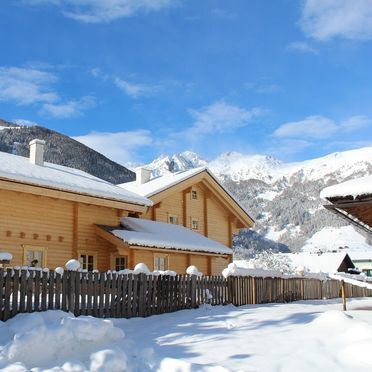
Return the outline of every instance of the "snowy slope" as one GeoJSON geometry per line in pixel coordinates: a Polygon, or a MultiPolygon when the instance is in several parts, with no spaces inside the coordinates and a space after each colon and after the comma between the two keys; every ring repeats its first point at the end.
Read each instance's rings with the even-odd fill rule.
{"type": "MultiPolygon", "coordinates": [[[[256,221],[255,230],[264,237],[286,245],[293,251],[299,251],[313,235],[327,227],[336,229],[346,225],[345,221],[323,208],[324,201],[319,198],[320,191],[329,186],[351,179],[372,175],[372,146],[354,150],[333,153],[323,157],[295,163],[285,163],[272,157],[263,155],[247,155],[235,152],[225,153],[208,162],[196,154],[188,151],[171,156],[164,156],[153,161],[149,166],[153,171],[154,175],[169,173],[168,164],[172,159],[175,163],[177,171],[185,170],[202,165],[207,165],[212,171],[245,207],[256,221]]],[[[235,240],[235,246],[241,246],[249,249],[250,253],[271,247],[268,240],[255,238],[253,243],[251,232],[242,232],[235,240]]],[[[339,237],[333,235],[326,237],[323,244],[327,244],[335,238],[342,245],[353,245],[356,235],[359,239],[366,240],[359,231],[351,234],[343,234],[339,237]]],[[[367,245],[372,243],[367,241],[367,245]]]]}

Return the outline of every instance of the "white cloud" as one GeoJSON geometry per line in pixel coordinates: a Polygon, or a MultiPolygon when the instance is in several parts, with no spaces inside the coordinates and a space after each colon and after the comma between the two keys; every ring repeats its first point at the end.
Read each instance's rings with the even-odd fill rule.
{"type": "Polygon", "coordinates": [[[349,118],[342,121],[341,121],[340,125],[341,129],[345,132],[351,132],[362,128],[371,126],[372,122],[372,120],[369,118],[365,116],[360,115],[358,116],[354,116],[349,118]]]}
{"type": "Polygon", "coordinates": [[[119,89],[131,98],[136,99],[142,96],[147,96],[153,94],[159,90],[159,86],[131,82],[118,77],[118,76],[108,74],[104,72],[99,68],[95,68],[91,70],[92,77],[93,76],[100,79],[106,82],[111,80],[115,85],[119,89]]]}
{"type": "Polygon", "coordinates": [[[60,119],[64,118],[68,118],[82,116],[84,111],[88,109],[92,108],[96,105],[96,101],[94,97],[90,96],[85,96],[78,100],[73,100],[65,102],[53,103],[47,103],[43,104],[40,113],[43,115],[49,116],[60,119]]]}
{"type": "Polygon", "coordinates": [[[137,153],[142,147],[151,146],[153,143],[151,132],[147,130],[135,130],[137,131],[117,132],[116,133],[110,132],[92,132],[86,135],[74,137],[74,139],[86,145],[103,154],[107,157],[121,164],[125,164],[129,162],[136,162],[137,153]]]}
{"type": "Polygon", "coordinates": [[[50,86],[57,81],[57,76],[52,73],[30,68],[8,67],[0,67],[0,101],[13,102],[20,105],[28,105],[43,102],[48,102],[48,103],[57,101],[59,98],[58,94],[50,86]]]}
{"type": "Polygon", "coordinates": [[[114,82],[117,87],[127,95],[131,97],[132,98],[136,98],[154,93],[157,89],[157,87],[143,84],[135,83],[130,82],[119,78],[118,77],[114,77],[114,82]]]}
{"type": "Polygon", "coordinates": [[[99,23],[110,22],[117,19],[131,16],[141,11],[157,11],[173,5],[179,1],[177,0],[24,0],[25,3],[32,5],[48,5],[57,6],[65,16],[85,23],[99,23]]]}
{"type": "Polygon", "coordinates": [[[304,53],[319,54],[319,51],[308,44],[309,43],[303,42],[291,42],[287,47],[288,50],[296,51],[304,53]]]}
{"type": "Polygon", "coordinates": [[[301,139],[292,139],[284,138],[286,139],[282,139],[278,142],[276,142],[270,146],[264,151],[268,152],[266,153],[279,154],[275,156],[288,156],[299,153],[307,148],[311,147],[313,144],[309,141],[301,139]]]}
{"type": "Polygon", "coordinates": [[[217,101],[208,106],[204,107],[199,110],[190,109],[189,111],[191,115],[195,120],[193,125],[186,130],[185,134],[190,138],[197,138],[204,135],[211,134],[216,134],[232,132],[239,128],[247,125],[250,121],[263,113],[262,108],[254,108],[249,110],[233,105],[227,103],[223,101],[217,101]]]}
{"type": "Polygon", "coordinates": [[[365,127],[371,126],[372,122],[368,117],[362,115],[350,117],[340,121],[339,123],[332,119],[319,115],[312,115],[314,116],[309,116],[302,120],[294,122],[289,122],[282,125],[274,131],[273,136],[281,138],[298,138],[321,139],[326,139],[338,133],[352,132],[365,127]]]}
{"type": "Polygon", "coordinates": [[[300,23],[303,30],[310,37],[323,41],[329,40],[336,37],[340,37],[348,39],[363,40],[368,40],[372,39],[372,0],[306,0],[303,7],[302,16],[300,23]]]}
{"type": "Polygon", "coordinates": [[[298,137],[318,139],[326,138],[333,134],[337,131],[338,127],[334,121],[328,118],[318,115],[309,116],[302,120],[295,122],[289,122],[282,125],[278,128],[273,133],[275,137],[285,137],[294,138],[298,137]]]}

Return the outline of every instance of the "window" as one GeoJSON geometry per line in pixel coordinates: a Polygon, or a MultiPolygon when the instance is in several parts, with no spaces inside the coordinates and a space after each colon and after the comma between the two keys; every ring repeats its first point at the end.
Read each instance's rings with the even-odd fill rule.
{"type": "Polygon", "coordinates": [[[80,260],[81,268],[85,270],[92,271],[94,270],[94,257],[93,255],[85,254],[80,254],[80,260]]]}
{"type": "Polygon", "coordinates": [[[199,230],[199,223],[198,219],[192,218],[191,219],[191,226],[192,230],[199,230]]]}
{"type": "Polygon", "coordinates": [[[191,193],[191,199],[196,200],[198,199],[198,195],[196,190],[192,190],[191,193]]]}
{"type": "Polygon", "coordinates": [[[118,256],[116,257],[115,258],[115,270],[118,271],[126,269],[128,266],[127,264],[128,260],[127,256],[118,256]]]}
{"type": "Polygon", "coordinates": [[[46,249],[42,247],[26,246],[24,246],[24,265],[30,266],[37,267],[41,268],[46,266],[46,249]]]}
{"type": "Polygon", "coordinates": [[[178,216],[176,215],[168,215],[168,223],[173,224],[179,224],[178,216]]]}
{"type": "Polygon", "coordinates": [[[168,256],[166,255],[155,254],[154,257],[154,270],[161,270],[163,271],[168,270],[168,256]]]}

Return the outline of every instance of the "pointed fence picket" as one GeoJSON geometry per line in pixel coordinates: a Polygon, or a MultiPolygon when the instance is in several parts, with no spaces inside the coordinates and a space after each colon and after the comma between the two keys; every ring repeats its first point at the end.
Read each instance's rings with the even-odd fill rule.
{"type": "MultiPolygon", "coordinates": [[[[66,271],[61,275],[53,271],[6,269],[0,268],[0,320],[6,320],[20,313],[58,309],[71,312],[77,315],[90,315],[103,318],[108,317],[120,318],[143,317],[186,309],[197,308],[200,304],[221,305],[231,304],[238,306],[249,304],[260,304],[274,302],[287,302],[302,300],[338,298],[341,294],[341,283],[336,280],[321,281],[316,279],[294,278],[231,277],[213,276],[198,277],[185,275],[169,276],[160,276],[90,272],[86,273],[70,271],[66,271]]],[[[372,296],[372,290],[345,283],[346,297],[357,297],[372,296]]]]}

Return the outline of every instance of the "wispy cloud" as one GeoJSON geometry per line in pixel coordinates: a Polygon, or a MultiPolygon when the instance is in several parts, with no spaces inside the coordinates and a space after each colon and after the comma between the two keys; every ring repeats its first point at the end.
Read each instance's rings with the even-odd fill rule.
{"type": "Polygon", "coordinates": [[[217,17],[222,19],[231,20],[236,19],[237,15],[237,14],[226,10],[221,8],[215,8],[213,9],[212,10],[212,14],[217,17]]]}
{"type": "Polygon", "coordinates": [[[208,134],[218,134],[232,132],[239,128],[246,126],[253,119],[263,114],[263,109],[257,107],[249,110],[233,105],[227,103],[223,101],[217,101],[198,110],[193,109],[189,109],[189,112],[194,119],[194,123],[184,133],[188,138],[195,139],[208,134]]]}
{"type": "Polygon", "coordinates": [[[282,125],[274,131],[273,135],[276,137],[286,138],[294,138],[299,137],[306,138],[319,139],[326,138],[333,134],[337,131],[338,127],[334,121],[334,120],[318,115],[309,116],[302,120],[293,122],[289,122],[282,125]]]}
{"type": "Polygon", "coordinates": [[[305,34],[315,39],[326,41],[336,37],[359,40],[368,40],[372,39],[372,0],[305,0],[300,23],[305,34]]]}
{"type": "Polygon", "coordinates": [[[338,148],[342,147],[346,149],[358,147],[357,144],[368,143],[357,139],[359,130],[359,139],[361,129],[369,133],[372,129],[372,121],[369,117],[361,115],[354,116],[337,121],[327,117],[319,115],[309,116],[302,120],[292,122],[288,122],[278,127],[273,133],[269,140],[271,148],[271,152],[287,154],[294,154],[300,152],[309,147],[321,146],[323,148],[338,148]],[[345,142],[345,134],[351,139],[345,142]]]}
{"type": "Polygon", "coordinates": [[[18,105],[31,105],[39,107],[39,113],[57,118],[65,118],[82,115],[83,111],[95,106],[95,101],[94,97],[86,96],[76,100],[70,100],[66,102],[58,94],[55,86],[58,81],[58,76],[51,71],[51,66],[48,65],[48,71],[42,69],[41,64],[39,64],[39,69],[32,67],[10,67],[0,66],[0,100],[18,105]]]}
{"type": "Polygon", "coordinates": [[[78,100],[71,100],[66,102],[52,103],[47,103],[43,104],[40,113],[43,115],[49,116],[60,119],[65,118],[77,117],[82,116],[85,111],[92,108],[96,106],[96,99],[91,96],[85,96],[78,100]]]}
{"type": "Polygon", "coordinates": [[[287,46],[287,50],[305,53],[308,53],[318,55],[319,53],[319,51],[310,45],[306,42],[292,42],[287,46]]]}
{"type": "Polygon", "coordinates": [[[139,153],[143,147],[147,147],[153,145],[153,139],[150,131],[146,130],[135,130],[137,131],[115,132],[92,132],[88,134],[74,137],[74,139],[90,147],[103,154],[109,158],[121,164],[125,165],[125,164],[138,161],[140,156],[139,153]]]}
{"type": "Polygon", "coordinates": [[[41,5],[46,5],[58,7],[58,8],[64,16],[86,23],[107,23],[122,18],[132,16],[142,11],[143,12],[158,11],[176,4],[180,1],[178,0],[22,0],[26,3],[34,6],[41,5]]]}
{"type": "Polygon", "coordinates": [[[298,138],[321,139],[325,139],[330,137],[336,133],[340,133],[351,132],[363,128],[371,126],[372,122],[370,118],[360,115],[347,118],[338,122],[332,119],[319,115],[312,115],[314,116],[309,116],[302,120],[293,122],[289,122],[282,125],[274,131],[273,136],[281,138],[298,138]]]}
{"type": "Polygon", "coordinates": [[[52,89],[52,84],[57,81],[57,76],[50,72],[48,72],[31,68],[7,67],[0,67],[0,101],[12,102],[21,105],[28,105],[43,102],[56,102],[59,98],[58,94],[52,89]]]}
{"type": "Polygon", "coordinates": [[[99,78],[104,81],[109,81],[113,82],[116,87],[118,88],[128,96],[134,99],[145,96],[150,96],[156,93],[160,88],[159,86],[135,82],[128,79],[124,79],[112,74],[108,74],[99,69],[100,68],[95,68],[90,71],[94,77],[99,78]]]}
{"type": "Polygon", "coordinates": [[[266,94],[277,93],[281,91],[282,89],[280,85],[268,82],[262,81],[258,82],[253,82],[245,84],[246,88],[260,94],[266,94]]]}

